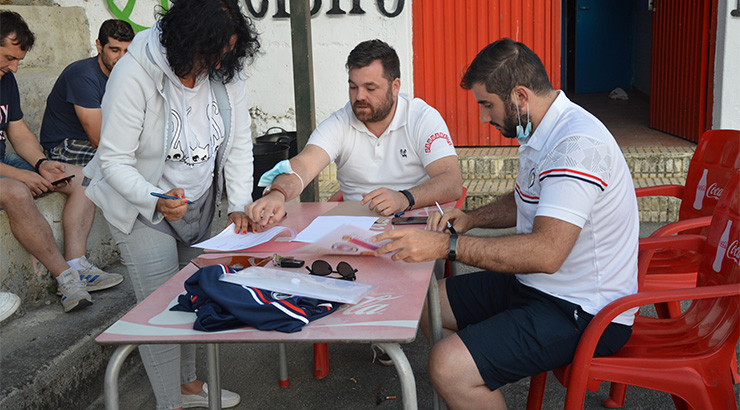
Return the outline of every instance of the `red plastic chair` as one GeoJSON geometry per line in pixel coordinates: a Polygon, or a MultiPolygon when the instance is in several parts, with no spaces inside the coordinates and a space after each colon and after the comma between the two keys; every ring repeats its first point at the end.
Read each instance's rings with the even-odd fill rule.
{"type": "MultiPolygon", "coordinates": [[[[715,209],[706,237],[699,235],[683,235],[667,238],[649,238],[640,243],[639,280],[644,279],[647,267],[655,251],[659,249],[677,249],[698,252],[701,256],[695,288],[641,292],[621,298],[609,304],[596,315],[583,334],[571,364],[554,370],[555,375],[567,388],[565,409],[583,409],[586,388],[594,392],[602,381],[610,381],[626,385],[633,385],[670,393],[678,409],[733,409],[737,407],[733,386],[732,374],[727,365],[735,356],[735,347],[740,336],[740,213],[740,171],[734,173],[715,209]],[[669,318],[651,318],[638,315],[633,326],[633,333],[628,343],[614,355],[594,358],[593,353],[603,331],[616,316],[631,308],[651,304],[691,299],[692,303],[680,316],[669,318]]],[[[527,406],[529,410],[541,408],[546,380],[546,372],[532,377],[527,406]]]]}
{"type": "MultiPolygon", "coordinates": [[[[703,133],[690,164],[685,185],[663,185],[636,189],[637,197],[658,196],[670,196],[682,199],[679,211],[679,221],[662,227],[652,233],[649,237],[667,237],[678,234],[697,234],[706,235],[713,211],[724,187],[734,171],[740,168],[740,130],[710,130],[703,133]]],[[[641,290],[646,291],[696,287],[697,272],[701,254],[697,252],[673,249],[656,251],[650,263],[641,290]]],[[[610,388],[610,397],[604,402],[604,406],[614,408],[623,406],[626,393],[626,386],[615,384],[610,388]]],[[[680,302],[655,304],[659,318],[678,317],[681,313],[680,302]]],[[[736,361],[734,357],[730,365],[733,370],[733,379],[735,383],[740,382],[736,361]]]]}
{"type": "MultiPolygon", "coordinates": [[[[740,169],[740,130],[709,130],[702,135],[690,163],[685,185],[664,185],[652,187],[636,188],[637,197],[656,196],[668,196],[680,198],[679,221],[662,227],[654,232],[650,237],[663,237],[679,234],[697,234],[706,235],[710,219],[721,193],[735,170],[740,169]]],[[[646,291],[694,287],[696,283],[696,274],[701,256],[699,252],[680,250],[663,250],[656,252],[648,268],[642,290],[646,291]]],[[[681,314],[680,304],[677,302],[657,305],[659,317],[674,317],[681,314]]]]}

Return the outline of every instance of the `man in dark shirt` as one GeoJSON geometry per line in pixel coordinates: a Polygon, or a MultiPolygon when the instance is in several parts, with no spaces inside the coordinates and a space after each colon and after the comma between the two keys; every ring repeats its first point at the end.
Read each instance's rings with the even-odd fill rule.
{"type": "Polygon", "coordinates": [[[24,122],[17,83],[13,75],[18,69],[18,63],[33,45],[35,37],[19,14],[0,9],[0,209],[6,212],[12,232],[18,241],[52,273],[59,285],[58,289],[65,312],[81,309],[92,304],[89,291],[105,289],[119,284],[123,279],[121,275],[104,272],[87,261],[85,255],[87,238],[92,226],[95,208],[93,203],[85,196],[82,184],[83,175],[81,167],[50,160],[45,156],[37,139],[24,122]],[[68,196],[63,213],[65,255],[58,249],[49,224],[36,207],[34,200],[36,196],[53,191],[61,192],[68,196]],[[11,143],[16,153],[6,153],[6,140],[11,143]],[[71,176],[75,178],[64,181],[71,176]]]}
{"type": "Polygon", "coordinates": [[[98,52],[97,56],[77,61],[66,67],[57,80],[48,98],[40,132],[40,141],[49,158],[58,161],[83,166],[91,160],[99,143],[101,122],[101,104],[107,80],[114,65],[127,51],[128,46],[134,37],[134,33],[129,23],[121,20],[109,19],[101,25],[96,45],[98,52]]]}

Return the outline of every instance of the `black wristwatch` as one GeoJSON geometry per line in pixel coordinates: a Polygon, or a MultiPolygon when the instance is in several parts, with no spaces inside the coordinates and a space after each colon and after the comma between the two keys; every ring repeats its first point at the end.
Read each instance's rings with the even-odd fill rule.
{"type": "Polygon", "coordinates": [[[415,204],[415,200],[412,194],[407,190],[400,190],[399,192],[406,196],[407,199],[409,203],[409,206],[405,209],[407,210],[412,210],[415,204]]]}
{"type": "Polygon", "coordinates": [[[455,261],[456,259],[456,252],[457,248],[458,236],[457,234],[451,234],[450,237],[449,243],[449,247],[447,259],[450,261],[455,261]]]}

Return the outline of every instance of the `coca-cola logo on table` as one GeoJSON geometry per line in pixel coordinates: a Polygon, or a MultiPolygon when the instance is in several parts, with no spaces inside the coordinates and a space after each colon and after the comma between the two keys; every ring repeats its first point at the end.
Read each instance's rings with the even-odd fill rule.
{"type": "Polygon", "coordinates": [[[737,264],[740,264],[740,251],[739,240],[734,240],[727,249],[726,256],[730,259],[734,260],[737,264]]]}
{"type": "Polygon", "coordinates": [[[723,188],[717,185],[717,183],[713,183],[708,189],[706,192],[706,197],[718,200],[722,194],[723,192],[723,188]]]}

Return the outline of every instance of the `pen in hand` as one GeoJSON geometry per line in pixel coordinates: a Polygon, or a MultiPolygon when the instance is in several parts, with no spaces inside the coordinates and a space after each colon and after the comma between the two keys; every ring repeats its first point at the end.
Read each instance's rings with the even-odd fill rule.
{"type": "MultiPolygon", "coordinates": [[[[449,220],[446,223],[446,225],[451,234],[453,234],[457,235],[457,233],[456,231],[453,227],[449,220]]],[[[442,217],[445,214],[439,203],[435,201],[435,203],[442,217]]]]}
{"type": "MultiPolygon", "coordinates": [[[[158,193],[154,192],[150,192],[151,195],[159,198],[176,200],[185,199],[183,198],[179,198],[174,196],[158,193]]],[[[188,200],[187,202],[188,204],[192,204],[192,201],[188,200]]]]}

